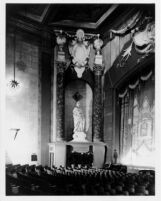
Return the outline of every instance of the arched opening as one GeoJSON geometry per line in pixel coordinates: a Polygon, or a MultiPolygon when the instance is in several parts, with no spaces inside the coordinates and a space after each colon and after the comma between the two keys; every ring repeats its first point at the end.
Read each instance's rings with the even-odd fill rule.
{"type": "Polygon", "coordinates": [[[72,140],[73,131],[74,127],[73,114],[73,110],[75,106],[76,102],[77,101],[73,98],[74,94],[78,92],[82,97],[79,102],[80,102],[80,106],[83,112],[85,119],[85,128],[86,138],[88,141],[92,141],[92,109],[93,97],[93,93],[91,88],[89,84],[82,80],[78,79],[79,80],[74,80],[67,85],[65,89],[65,120],[64,118],[65,124],[65,139],[68,141],[72,140]]]}

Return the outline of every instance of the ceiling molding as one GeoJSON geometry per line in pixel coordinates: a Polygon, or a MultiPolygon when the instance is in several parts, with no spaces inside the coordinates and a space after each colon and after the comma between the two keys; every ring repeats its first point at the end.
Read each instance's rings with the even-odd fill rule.
{"type": "Polygon", "coordinates": [[[8,23],[21,29],[34,33],[39,35],[41,30],[40,27],[34,25],[30,23],[24,22],[24,20],[16,19],[18,18],[14,19],[16,18],[10,18],[12,19],[8,20],[8,23]]]}
{"type": "Polygon", "coordinates": [[[114,10],[120,5],[117,4],[115,4],[111,6],[110,9],[105,12],[95,24],[95,26],[97,29],[99,25],[100,26],[105,20],[105,18],[106,20],[109,15],[110,17],[110,13],[111,15],[113,11],[114,13],[114,10]]]}
{"type": "Polygon", "coordinates": [[[47,28],[44,29],[44,26],[40,26],[40,24],[38,25],[28,22],[26,22],[23,20],[12,17],[13,18],[10,18],[7,22],[8,25],[10,26],[17,27],[19,29],[24,30],[33,34],[37,35],[42,36],[42,31],[46,30],[45,31],[47,32],[45,33],[52,34],[54,33],[49,29],[47,28]]]}
{"type": "Polygon", "coordinates": [[[96,23],[87,23],[79,22],[71,20],[61,20],[63,21],[53,22],[55,23],[50,23],[50,26],[58,26],[71,27],[76,28],[74,27],[79,28],[85,28],[92,29],[96,29],[95,24],[96,23]]]}
{"type": "Polygon", "coordinates": [[[126,10],[119,16],[118,16],[120,20],[114,19],[113,23],[111,23],[106,26],[106,30],[102,30],[104,31],[101,30],[102,35],[103,36],[104,44],[105,45],[111,40],[113,40],[110,37],[110,29],[120,29],[121,27],[128,18],[134,14],[135,14],[136,10],[137,9],[134,8],[126,10]]]}
{"type": "Polygon", "coordinates": [[[41,14],[40,21],[38,22],[42,22],[44,19],[46,15],[47,14],[50,7],[50,5],[47,5],[44,10],[42,16],[41,14]]]}
{"type": "Polygon", "coordinates": [[[40,23],[42,23],[45,17],[49,10],[50,6],[50,4],[49,4],[47,5],[46,5],[43,12],[41,16],[37,15],[36,15],[29,13],[20,12],[21,15],[25,17],[27,17],[40,23]]]}

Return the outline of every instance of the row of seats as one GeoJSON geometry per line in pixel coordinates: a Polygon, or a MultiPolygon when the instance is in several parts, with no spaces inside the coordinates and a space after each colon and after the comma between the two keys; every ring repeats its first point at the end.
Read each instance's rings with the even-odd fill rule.
{"type": "Polygon", "coordinates": [[[67,169],[63,167],[58,168],[54,167],[51,168],[46,166],[24,165],[7,165],[6,168],[6,194],[9,195],[155,195],[155,171],[140,171],[137,173],[127,173],[120,171],[105,169],[97,169],[93,168],[87,169],[67,169]]]}

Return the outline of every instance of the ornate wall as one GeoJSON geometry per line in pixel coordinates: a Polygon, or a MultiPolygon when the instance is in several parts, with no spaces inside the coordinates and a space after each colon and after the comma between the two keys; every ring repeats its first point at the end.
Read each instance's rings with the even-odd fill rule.
{"type": "MultiPolygon", "coordinates": [[[[106,151],[102,136],[103,132],[103,116],[102,87],[102,77],[103,73],[102,56],[99,52],[103,42],[99,38],[99,36],[96,37],[97,44],[98,46],[94,52],[93,45],[87,42],[85,38],[77,37],[73,43],[74,45],[69,46],[69,51],[71,54],[71,58],[67,56],[66,48],[65,44],[68,33],[61,31],[57,33],[57,37],[56,39],[58,44],[55,48],[55,56],[56,54],[54,65],[54,76],[52,82],[56,84],[53,85],[52,114],[52,127],[51,140],[49,144],[50,165],[54,164],[57,166],[61,165],[66,166],[67,145],[70,145],[77,148],[78,151],[81,152],[81,146],[83,146],[87,149],[91,146],[93,147],[94,161],[94,165],[98,167],[102,167],[104,162],[105,151],[106,151]],[[85,118],[85,126],[82,131],[75,132],[74,129],[75,129],[73,115],[73,110],[78,99],[73,97],[77,93],[83,97],[79,100],[83,114],[85,118]],[[79,137],[80,133],[82,135],[86,137],[79,137]],[[93,54],[96,54],[94,58],[93,60],[93,54]],[[77,137],[77,132],[79,133],[77,137]]],[[[84,33],[82,30],[77,31],[78,36],[80,33],[84,35],[84,33]]]]}
{"type": "MultiPolygon", "coordinates": [[[[7,122],[14,124],[7,127],[20,127],[20,131],[15,142],[18,142],[19,136],[21,136],[21,141],[26,140],[22,137],[27,136],[27,141],[30,145],[30,154],[27,150],[27,146],[24,150],[25,161],[30,162],[31,152],[35,152],[38,156],[38,161],[45,165],[49,162],[48,145],[49,142],[63,141],[65,135],[64,118],[65,110],[64,106],[65,96],[64,90],[70,81],[78,78],[76,70],[73,68],[78,64],[77,68],[81,67],[82,72],[82,79],[86,81],[91,87],[93,91],[93,106],[94,110],[93,127],[92,135],[96,141],[104,141],[108,147],[107,162],[111,162],[113,150],[115,148],[119,149],[119,108],[117,102],[117,92],[120,87],[121,80],[126,81],[129,75],[129,72],[133,73],[137,68],[141,68],[146,65],[150,60],[154,62],[154,55],[151,54],[137,53],[136,42],[138,42],[138,34],[145,34],[150,25],[150,35],[154,39],[153,31],[155,27],[154,23],[146,26],[146,29],[135,30],[129,34],[132,26],[128,26],[136,18],[133,15],[128,21],[121,24],[120,29],[124,31],[128,27],[128,31],[121,35],[119,30],[113,30],[112,35],[114,34],[108,43],[104,45],[102,53],[104,61],[99,63],[101,54],[95,61],[96,51],[92,45],[89,56],[89,47],[83,37],[83,43],[85,52],[88,56],[83,59],[84,70],[80,64],[77,55],[66,56],[63,49],[56,47],[52,53],[51,48],[51,38],[44,28],[41,33],[34,33],[40,36],[29,34],[31,35],[20,34],[24,37],[19,36],[16,51],[16,58],[20,61],[16,75],[19,80],[23,79],[22,85],[24,81],[23,91],[17,96],[11,97],[7,95],[7,118],[12,120],[7,122]],[[74,59],[70,69],[69,64],[74,59]],[[25,135],[20,135],[22,130],[25,135]],[[102,68],[105,67],[104,74],[102,68]],[[124,58],[123,63],[121,58],[124,58]],[[20,123],[18,126],[16,122],[20,123]],[[131,43],[135,43],[135,46],[131,43]],[[104,111],[102,110],[104,105],[104,111]]],[[[6,73],[7,79],[12,73],[12,68],[11,64],[13,59],[12,50],[12,35],[7,35],[7,64],[6,73]]],[[[154,40],[148,42],[148,47],[153,50],[154,48],[154,40]]],[[[78,44],[79,53],[84,54],[78,44]]],[[[60,41],[66,40],[62,37],[60,41]]]]}

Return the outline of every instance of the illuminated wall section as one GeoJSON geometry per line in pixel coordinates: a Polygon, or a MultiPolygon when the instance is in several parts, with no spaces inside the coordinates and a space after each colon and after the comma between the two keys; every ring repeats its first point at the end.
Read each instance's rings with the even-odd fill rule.
{"type": "Polygon", "coordinates": [[[122,152],[121,163],[128,165],[132,165],[146,167],[155,167],[155,134],[154,130],[155,126],[155,93],[154,95],[155,89],[155,80],[154,75],[151,70],[146,76],[141,76],[137,81],[136,85],[128,85],[134,88],[129,90],[125,96],[121,98],[121,119],[120,126],[121,124],[120,135],[120,143],[122,152]]]}
{"type": "Polygon", "coordinates": [[[32,43],[22,36],[18,35],[16,37],[15,55],[16,61],[16,79],[19,83],[19,87],[15,90],[10,88],[10,82],[13,78],[13,70],[14,54],[13,41],[14,37],[12,33],[7,34],[6,47],[6,82],[7,87],[6,94],[6,137],[7,141],[6,146],[6,151],[7,159],[6,163],[21,164],[31,163],[31,155],[34,153],[38,155],[38,163],[39,161],[39,133],[39,99],[39,74],[38,45],[32,43]],[[20,129],[15,139],[15,129],[20,129]]]}

